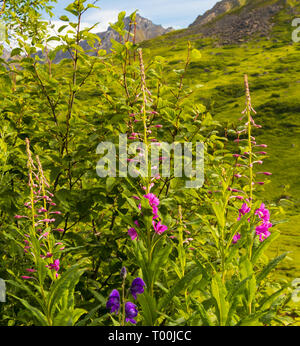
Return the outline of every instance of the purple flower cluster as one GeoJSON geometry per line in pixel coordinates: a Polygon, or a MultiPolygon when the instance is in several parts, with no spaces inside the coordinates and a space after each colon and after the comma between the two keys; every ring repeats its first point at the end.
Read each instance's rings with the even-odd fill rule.
{"type": "MultiPolygon", "coordinates": [[[[121,303],[120,295],[118,291],[119,290],[114,289],[111,293],[106,304],[106,308],[111,311],[109,312],[118,314],[120,309],[121,303]]],[[[136,305],[129,301],[125,303],[125,320],[126,322],[130,322],[134,324],[136,324],[136,322],[135,318],[138,314],[138,310],[136,305]]],[[[137,299],[137,294],[142,294],[144,291],[145,284],[143,280],[139,277],[133,280],[130,288],[130,292],[135,300],[137,299]]],[[[122,271],[124,272],[123,266],[121,273],[122,275],[122,271]]]]}

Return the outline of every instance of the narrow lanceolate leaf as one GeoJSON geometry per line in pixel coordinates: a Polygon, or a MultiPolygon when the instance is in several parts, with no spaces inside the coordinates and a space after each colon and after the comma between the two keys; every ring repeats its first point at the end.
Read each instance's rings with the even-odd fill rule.
{"type": "Polygon", "coordinates": [[[211,319],[206,310],[201,303],[199,303],[196,299],[192,298],[191,298],[192,300],[195,304],[200,316],[202,323],[203,326],[212,326],[214,325],[211,319]]]}
{"type": "Polygon", "coordinates": [[[262,300],[260,304],[259,310],[264,310],[269,308],[274,301],[286,288],[290,286],[290,284],[286,285],[281,288],[270,296],[267,297],[262,300]]]}
{"type": "Polygon", "coordinates": [[[37,308],[32,306],[24,299],[22,299],[12,294],[9,295],[20,301],[24,306],[33,316],[39,323],[39,325],[43,326],[47,326],[51,325],[47,322],[47,319],[45,315],[38,309],[37,308]]]}
{"type": "Polygon", "coordinates": [[[287,253],[287,252],[283,254],[270,261],[266,267],[258,274],[257,279],[257,284],[259,284],[270,272],[273,269],[286,257],[287,253]]]}
{"type": "Polygon", "coordinates": [[[211,288],[213,297],[214,297],[216,303],[216,307],[218,311],[219,317],[219,322],[220,326],[224,326],[226,323],[228,313],[229,309],[229,304],[226,300],[227,292],[225,285],[223,284],[221,279],[219,275],[215,275],[212,280],[212,286],[211,288]]]}
{"type": "Polygon", "coordinates": [[[74,297],[74,290],[77,283],[80,277],[83,273],[85,269],[81,269],[79,265],[74,265],[67,270],[60,278],[56,280],[49,293],[48,298],[48,311],[52,317],[53,317],[57,303],[58,304],[62,299],[64,307],[72,308],[74,297]]]}
{"type": "Polygon", "coordinates": [[[192,280],[200,276],[201,274],[201,270],[198,266],[184,275],[182,279],[176,282],[169,291],[160,301],[158,309],[160,310],[168,307],[172,300],[174,296],[180,295],[179,294],[179,293],[188,287],[192,280]]]}
{"type": "Polygon", "coordinates": [[[219,205],[221,204],[213,203],[212,205],[213,209],[219,225],[222,228],[224,228],[225,224],[224,210],[223,206],[219,205]]]}
{"type": "Polygon", "coordinates": [[[147,289],[145,289],[144,293],[140,295],[139,294],[138,301],[142,308],[142,312],[144,320],[144,325],[148,326],[152,326],[155,325],[155,322],[157,318],[157,312],[156,301],[154,297],[150,296],[147,289]]]}
{"type": "Polygon", "coordinates": [[[251,261],[253,265],[257,263],[257,262],[263,254],[268,248],[272,242],[278,238],[280,234],[279,232],[273,232],[268,238],[263,241],[257,249],[253,252],[252,256],[251,261]]]}

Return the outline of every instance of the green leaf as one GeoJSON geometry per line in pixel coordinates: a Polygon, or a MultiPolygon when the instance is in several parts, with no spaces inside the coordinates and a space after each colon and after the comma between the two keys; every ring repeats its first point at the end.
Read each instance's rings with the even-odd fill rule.
{"type": "Polygon", "coordinates": [[[269,262],[267,266],[258,274],[257,279],[257,284],[259,284],[270,272],[273,269],[285,258],[288,253],[289,252],[286,252],[277,257],[269,262]]]}
{"type": "Polygon", "coordinates": [[[61,15],[63,16],[59,17],[60,20],[65,21],[69,21],[69,18],[65,15],[61,15]]]}
{"type": "Polygon", "coordinates": [[[221,206],[220,204],[221,202],[216,202],[212,204],[213,209],[217,219],[219,226],[223,229],[225,225],[224,209],[222,204],[221,206]]]}
{"type": "Polygon", "coordinates": [[[212,288],[211,286],[212,295],[214,298],[216,303],[216,307],[218,312],[219,322],[220,326],[225,326],[229,309],[229,304],[226,300],[225,298],[227,295],[227,291],[225,285],[223,284],[219,274],[217,274],[213,277],[212,282],[212,288]]]}
{"type": "Polygon", "coordinates": [[[38,309],[32,306],[24,299],[22,299],[14,295],[9,293],[9,295],[20,301],[24,306],[25,308],[31,312],[31,313],[36,319],[40,324],[42,326],[49,326],[49,324],[45,315],[38,309]]]}
{"type": "Polygon", "coordinates": [[[160,300],[158,308],[159,310],[166,309],[168,308],[170,303],[174,297],[179,295],[182,290],[186,289],[191,282],[196,278],[202,275],[201,273],[201,269],[199,267],[195,267],[197,268],[194,268],[184,275],[182,279],[173,284],[172,287],[166,295],[165,294],[161,300],[160,300]]]}
{"type": "Polygon", "coordinates": [[[79,265],[77,264],[71,267],[56,280],[53,285],[48,295],[48,310],[50,313],[51,317],[53,317],[57,304],[63,299],[63,308],[72,308],[74,301],[74,290],[77,283],[80,277],[86,269],[81,269],[79,265]]]}
{"type": "Polygon", "coordinates": [[[155,298],[150,296],[147,289],[145,289],[143,294],[138,295],[138,301],[140,304],[142,308],[142,312],[143,318],[144,319],[143,324],[147,326],[154,326],[157,318],[156,303],[155,298]]]}
{"type": "Polygon", "coordinates": [[[261,242],[259,247],[255,249],[255,250],[252,255],[251,262],[252,260],[253,265],[256,264],[259,259],[262,255],[268,248],[274,240],[275,240],[279,237],[280,233],[281,232],[274,232],[267,238],[262,242],[261,242]]]}

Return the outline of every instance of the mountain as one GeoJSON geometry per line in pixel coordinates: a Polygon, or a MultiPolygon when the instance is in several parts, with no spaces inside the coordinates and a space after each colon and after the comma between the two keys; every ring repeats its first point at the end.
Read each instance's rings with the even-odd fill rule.
{"type": "Polygon", "coordinates": [[[284,13],[285,17],[285,24],[290,23],[293,17],[299,13],[299,0],[224,0],[217,3],[213,8],[202,15],[199,15],[193,23],[188,28],[186,34],[202,34],[203,37],[218,37],[223,44],[229,44],[243,42],[248,39],[256,37],[270,37],[274,27],[278,21],[276,18],[284,13]]]}
{"type": "MultiPolygon", "coordinates": [[[[166,29],[159,25],[154,24],[152,21],[137,14],[136,17],[136,43],[155,38],[155,37],[163,35],[170,32],[174,30],[174,29],[170,27],[166,29]]],[[[101,40],[101,46],[98,48],[104,49],[108,52],[111,48],[111,38],[119,42],[119,34],[109,26],[108,31],[97,33],[101,40]]],[[[70,56],[68,52],[59,51],[56,56],[54,63],[58,63],[60,61],[65,58],[69,58],[70,56]]],[[[125,29],[129,31],[130,24],[130,20],[129,16],[124,18],[125,29]]],[[[86,41],[81,41],[80,45],[84,50],[88,50],[91,48],[86,41]]],[[[89,52],[90,55],[97,55],[93,52],[89,52]]],[[[133,32],[133,27],[130,31],[133,32]]],[[[41,51],[39,55],[41,56],[41,51]]]]}

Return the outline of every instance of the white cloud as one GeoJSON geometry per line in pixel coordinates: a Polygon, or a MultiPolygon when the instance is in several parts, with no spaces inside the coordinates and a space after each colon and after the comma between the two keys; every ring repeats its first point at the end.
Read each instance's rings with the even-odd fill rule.
{"type": "Polygon", "coordinates": [[[95,9],[88,12],[84,15],[84,21],[93,24],[99,22],[98,27],[97,25],[98,31],[98,32],[105,31],[106,31],[111,21],[113,23],[117,21],[119,11],[117,10],[101,10],[95,9]]]}

